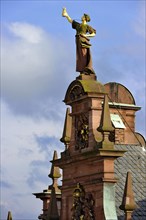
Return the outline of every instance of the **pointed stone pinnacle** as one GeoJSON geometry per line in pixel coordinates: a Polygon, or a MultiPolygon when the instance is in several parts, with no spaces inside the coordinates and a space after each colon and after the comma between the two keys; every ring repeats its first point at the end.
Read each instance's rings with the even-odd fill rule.
{"type": "Polygon", "coordinates": [[[8,213],[7,220],[12,220],[12,215],[10,211],[8,211],[8,213]]]}
{"type": "Polygon", "coordinates": [[[132,177],[130,172],[127,172],[127,174],[125,186],[123,197],[122,203],[120,207],[119,207],[120,209],[126,211],[124,212],[134,211],[132,210],[136,209],[137,206],[134,200],[134,195],[132,187],[132,177]]]}
{"type": "Polygon", "coordinates": [[[72,119],[70,115],[70,108],[67,108],[66,113],[65,121],[64,126],[63,134],[61,139],[59,140],[65,144],[66,148],[68,148],[68,145],[70,141],[71,135],[71,129],[72,123],[72,119]]]}
{"type": "Polygon", "coordinates": [[[103,136],[103,141],[101,143],[102,149],[114,149],[114,145],[113,140],[110,139],[110,135],[113,130],[114,132],[114,129],[111,122],[109,107],[108,102],[108,98],[107,94],[105,94],[104,99],[103,108],[102,112],[100,125],[98,129],[97,130],[101,132],[103,136]]]}
{"type": "Polygon", "coordinates": [[[49,205],[48,212],[46,219],[47,220],[59,220],[59,216],[58,212],[57,201],[55,192],[55,188],[53,187],[52,186],[51,196],[49,205]]]}
{"type": "Polygon", "coordinates": [[[60,171],[59,167],[54,166],[53,161],[57,160],[58,159],[57,152],[58,151],[54,151],[53,159],[50,173],[48,176],[51,178],[52,178],[53,183],[50,187],[49,185],[49,188],[55,187],[56,190],[58,190],[58,188],[57,179],[61,177],[60,171]]]}
{"type": "Polygon", "coordinates": [[[105,95],[104,100],[103,109],[101,119],[100,130],[104,132],[110,132],[114,130],[114,129],[111,122],[109,107],[108,102],[108,97],[109,96],[105,95]]]}

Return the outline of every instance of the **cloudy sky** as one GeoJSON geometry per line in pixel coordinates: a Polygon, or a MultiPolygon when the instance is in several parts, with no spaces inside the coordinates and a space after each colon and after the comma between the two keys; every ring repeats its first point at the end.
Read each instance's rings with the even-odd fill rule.
{"type": "Polygon", "coordinates": [[[66,7],[69,14],[72,18],[79,21],[83,13],[89,14],[91,18],[90,25],[96,29],[97,33],[96,37],[92,39],[92,50],[93,64],[98,80],[103,83],[112,82],[117,82],[122,84],[128,88],[132,93],[136,101],[137,105],[142,107],[141,111],[137,112],[136,125],[136,131],[145,136],[145,90],[145,58],[145,0],[124,0],[68,1],[31,0],[27,1],[23,0],[1,0],[1,111],[1,197],[0,201],[1,209],[1,220],[6,219],[8,210],[11,210],[15,220],[34,220],[41,213],[42,203],[31,194],[34,192],[40,192],[48,186],[51,182],[48,177],[50,166],[49,162],[52,158],[53,150],[58,150],[58,156],[64,147],[59,140],[61,138],[66,108],[65,104],[62,101],[68,86],[78,75],[75,71],[75,41],[74,37],[75,33],[70,24],[61,15],[62,7],[66,7]]]}

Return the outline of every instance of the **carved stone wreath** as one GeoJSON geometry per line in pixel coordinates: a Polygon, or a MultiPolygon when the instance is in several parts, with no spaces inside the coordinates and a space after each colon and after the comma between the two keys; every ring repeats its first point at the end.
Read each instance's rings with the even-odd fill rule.
{"type": "Polygon", "coordinates": [[[88,113],[84,113],[84,114],[79,115],[75,117],[75,138],[76,142],[75,146],[75,150],[80,150],[88,147],[89,130],[88,117],[88,113]]]}

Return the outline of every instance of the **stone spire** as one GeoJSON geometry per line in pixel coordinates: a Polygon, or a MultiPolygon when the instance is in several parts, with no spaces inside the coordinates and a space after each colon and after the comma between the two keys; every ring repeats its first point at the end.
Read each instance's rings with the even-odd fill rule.
{"type": "Polygon", "coordinates": [[[57,182],[58,178],[62,177],[61,176],[59,167],[55,166],[54,166],[53,162],[58,159],[57,152],[58,151],[54,151],[54,153],[53,157],[51,170],[49,175],[48,175],[51,179],[52,177],[52,183],[53,181],[52,185],[49,186],[49,189],[52,189],[54,187],[56,191],[60,190],[58,188],[58,183],[57,182]]]}
{"type": "MultiPolygon", "coordinates": [[[[40,214],[38,218],[44,220],[46,220],[46,218],[48,214],[48,208],[50,203],[52,190],[54,188],[56,194],[55,197],[57,201],[58,206],[58,210],[60,213],[61,203],[61,192],[60,187],[57,182],[58,178],[61,177],[60,171],[58,167],[54,165],[54,161],[56,161],[58,159],[56,150],[55,152],[54,150],[53,160],[50,162],[52,162],[51,171],[50,169],[50,174],[48,175],[52,180],[53,183],[47,187],[49,188],[42,191],[44,192],[37,193],[33,193],[36,197],[37,198],[41,199],[43,202],[43,209],[42,207],[43,212],[44,213],[40,214]]],[[[55,217],[54,220],[56,219],[55,217]]]]}
{"type": "Polygon", "coordinates": [[[132,186],[132,177],[130,172],[127,172],[127,174],[125,186],[123,197],[122,203],[120,207],[118,207],[122,210],[124,210],[125,214],[125,220],[132,220],[132,217],[131,217],[133,210],[135,210],[137,206],[134,200],[134,196],[132,186]]]}
{"type": "Polygon", "coordinates": [[[59,140],[64,143],[66,148],[67,149],[70,142],[71,134],[72,119],[70,115],[70,108],[67,108],[66,113],[64,127],[62,138],[59,140]]]}
{"type": "Polygon", "coordinates": [[[115,130],[114,129],[111,122],[109,107],[108,102],[108,98],[107,94],[105,94],[104,99],[103,108],[102,112],[100,125],[98,129],[100,131],[104,134],[103,135],[102,148],[114,148],[114,144],[110,141],[110,133],[115,130]]]}
{"type": "Polygon", "coordinates": [[[7,220],[12,220],[12,215],[10,211],[8,211],[8,213],[7,220]]]}
{"type": "Polygon", "coordinates": [[[52,186],[51,194],[50,203],[49,204],[48,213],[46,217],[46,220],[59,220],[59,217],[57,205],[57,201],[55,192],[55,188],[53,187],[52,186]]]}

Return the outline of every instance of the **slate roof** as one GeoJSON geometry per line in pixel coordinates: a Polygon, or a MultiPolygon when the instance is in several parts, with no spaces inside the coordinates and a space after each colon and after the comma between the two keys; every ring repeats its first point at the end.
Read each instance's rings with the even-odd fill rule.
{"type": "Polygon", "coordinates": [[[135,201],[138,206],[138,208],[133,211],[132,218],[134,220],[145,220],[146,218],[146,153],[145,149],[139,146],[129,145],[117,145],[116,144],[115,149],[124,150],[128,151],[123,155],[125,156],[118,158],[115,162],[115,176],[119,179],[115,186],[116,207],[118,216],[118,220],[124,220],[124,213],[123,211],[118,208],[121,204],[123,195],[127,172],[130,171],[132,175],[133,187],[134,194],[135,198],[135,201]]]}

